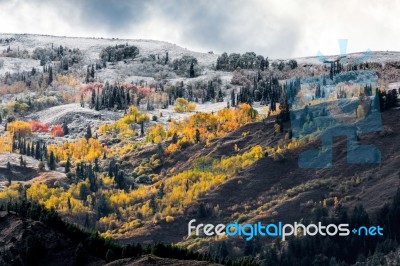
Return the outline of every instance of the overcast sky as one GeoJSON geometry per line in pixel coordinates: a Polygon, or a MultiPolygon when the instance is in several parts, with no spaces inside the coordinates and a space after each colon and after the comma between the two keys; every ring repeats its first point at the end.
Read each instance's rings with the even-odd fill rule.
{"type": "Polygon", "coordinates": [[[25,0],[0,0],[0,33],[31,33],[87,37],[108,37],[164,40],[196,51],[239,52],[253,51],[271,58],[284,58],[316,55],[319,50],[324,54],[339,54],[338,39],[348,39],[348,52],[371,50],[389,50],[400,51],[400,1],[345,0],[326,1],[322,0],[252,0],[248,1],[224,0],[157,0],[118,0],[114,1],[98,0],[25,0]]]}

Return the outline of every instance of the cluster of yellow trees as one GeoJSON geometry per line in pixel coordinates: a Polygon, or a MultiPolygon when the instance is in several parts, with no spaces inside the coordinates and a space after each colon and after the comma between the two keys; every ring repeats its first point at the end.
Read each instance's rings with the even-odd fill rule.
{"type": "Polygon", "coordinates": [[[135,123],[145,122],[149,121],[149,116],[140,112],[138,108],[134,106],[130,106],[125,115],[114,123],[101,125],[99,129],[100,133],[105,134],[110,134],[117,135],[121,137],[134,137],[135,132],[133,127],[135,123]]]}
{"type": "Polygon", "coordinates": [[[3,152],[10,152],[12,149],[12,135],[8,132],[7,131],[4,135],[0,136],[0,153],[3,152]]]}
{"type": "Polygon", "coordinates": [[[202,141],[206,141],[216,137],[222,136],[240,127],[247,123],[256,121],[259,117],[258,112],[248,104],[244,103],[235,108],[226,108],[214,113],[196,113],[187,118],[182,121],[170,121],[167,131],[161,124],[157,124],[149,128],[147,132],[147,140],[156,143],[175,135],[179,138],[167,148],[167,152],[174,152],[186,143],[195,143],[197,140],[202,141]]]}
{"type": "MultiPolygon", "coordinates": [[[[171,121],[167,129],[160,123],[155,124],[147,129],[146,142],[158,143],[168,138],[176,136],[174,142],[169,145],[166,150],[168,152],[174,152],[182,146],[189,143],[195,143],[197,140],[202,141],[206,141],[216,137],[222,136],[234,130],[247,123],[258,120],[260,117],[257,111],[248,104],[244,103],[234,108],[226,108],[215,113],[197,113],[190,116],[182,121],[171,121]]],[[[149,116],[140,112],[137,107],[131,106],[123,117],[113,123],[100,126],[99,133],[106,135],[118,136],[122,138],[127,138],[135,136],[134,126],[139,123],[149,121],[149,116]]],[[[181,101],[178,97],[176,107],[182,108],[183,112],[192,110],[193,105],[183,99],[185,102],[181,101]]]]}
{"type": "MultiPolygon", "coordinates": [[[[83,214],[90,211],[90,209],[84,201],[79,198],[79,189],[82,184],[88,181],[81,181],[77,184],[73,184],[67,189],[60,187],[50,187],[43,183],[33,183],[26,191],[26,195],[27,199],[33,200],[38,202],[43,205],[47,208],[53,208],[62,213],[67,213],[75,215],[83,214]]],[[[5,204],[11,199],[16,199],[22,196],[21,193],[22,189],[21,188],[22,185],[14,182],[11,186],[0,192],[0,203],[5,204]]]]}
{"type": "Polygon", "coordinates": [[[0,152],[8,152],[12,150],[12,145],[13,135],[18,135],[16,136],[24,137],[28,136],[32,134],[32,130],[31,126],[28,122],[20,121],[14,121],[7,124],[7,132],[0,136],[0,152]]]}
{"type": "Polygon", "coordinates": [[[47,146],[49,154],[52,151],[56,157],[60,160],[67,160],[68,156],[71,156],[72,159],[85,161],[92,162],[97,158],[101,158],[106,151],[107,153],[107,147],[101,144],[98,139],[91,138],[87,140],[84,138],[71,142],[64,142],[60,145],[56,144],[50,144],[47,146]]]}
{"type": "Polygon", "coordinates": [[[177,112],[181,113],[186,112],[190,112],[195,110],[196,106],[197,105],[193,102],[190,102],[183,98],[177,98],[176,101],[174,108],[174,111],[177,112]]]}
{"type": "Polygon", "coordinates": [[[28,122],[22,121],[16,120],[18,121],[14,121],[7,124],[7,131],[9,131],[11,135],[16,135],[20,137],[24,137],[28,136],[32,134],[32,128],[30,124],[28,122]]]}
{"type": "Polygon", "coordinates": [[[149,142],[156,143],[158,143],[164,140],[167,136],[167,132],[162,124],[158,123],[148,128],[146,140],[149,142]]]}

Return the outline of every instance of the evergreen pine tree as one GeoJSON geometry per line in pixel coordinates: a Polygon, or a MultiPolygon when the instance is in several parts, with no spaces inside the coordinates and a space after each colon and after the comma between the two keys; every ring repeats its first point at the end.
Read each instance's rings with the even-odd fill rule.
{"type": "Polygon", "coordinates": [[[69,173],[70,171],[71,165],[70,161],[70,157],[68,155],[67,160],[65,166],[65,173],[69,173]]]}
{"type": "Polygon", "coordinates": [[[169,56],[167,51],[166,53],[165,63],[166,65],[169,61],[169,56]]]}
{"type": "MultiPolygon", "coordinates": [[[[42,155],[41,157],[40,143],[38,141],[36,144],[35,154],[35,158],[38,160],[41,159],[42,155]]],[[[32,144],[32,148],[33,150],[33,146],[32,144]]],[[[32,152],[31,150],[31,154],[33,154],[32,152]]]]}
{"type": "Polygon", "coordinates": [[[223,96],[222,91],[223,90],[219,89],[218,94],[218,102],[222,102],[223,100],[223,96]]]}
{"type": "Polygon", "coordinates": [[[83,109],[85,106],[83,94],[81,94],[80,99],[80,105],[83,109]]]}
{"type": "Polygon", "coordinates": [[[89,67],[88,65],[86,75],[85,82],[88,83],[90,82],[90,72],[89,67]]]}
{"type": "Polygon", "coordinates": [[[8,175],[7,175],[9,186],[11,185],[12,179],[11,181],[12,173],[11,163],[8,161],[7,163],[7,167],[8,175]]]}
{"type": "Polygon", "coordinates": [[[141,136],[144,136],[144,132],[145,134],[144,129],[144,121],[141,121],[140,126],[141,124],[141,136]]]}
{"type": "Polygon", "coordinates": [[[91,78],[93,78],[94,80],[95,75],[95,71],[93,63],[92,65],[90,74],[91,78]]]}
{"type": "Polygon", "coordinates": [[[92,133],[90,125],[88,125],[87,128],[86,132],[85,137],[87,140],[91,138],[92,138],[92,133]]]}
{"type": "Polygon", "coordinates": [[[194,64],[192,60],[190,67],[189,74],[190,78],[191,78],[195,77],[194,64]]]}
{"type": "Polygon", "coordinates": [[[178,140],[178,136],[176,132],[175,132],[172,137],[172,143],[176,144],[178,140]]]}
{"type": "Polygon", "coordinates": [[[201,139],[200,136],[201,138],[200,133],[199,129],[196,129],[195,138],[196,143],[199,143],[201,139]]]}
{"type": "Polygon", "coordinates": [[[92,91],[91,98],[90,107],[91,109],[95,108],[96,102],[96,92],[94,88],[92,91]]]}
{"type": "Polygon", "coordinates": [[[48,85],[51,85],[53,81],[53,73],[52,66],[49,67],[49,72],[48,85]]]}
{"type": "Polygon", "coordinates": [[[27,149],[26,154],[27,156],[31,156],[31,150],[30,143],[27,144],[27,149]]]}
{"type": "Polygon", "coordinates": [[[123,189],[125,186],[125,182],[124,173],[121,169],[116,176],[116,183],[119,189],[123,189]]]}
{"type": "Polygon", "coordinates": [[[50,170],[55,170],[56,168],[56,161],[55,156],[52,150],[50,154],[49,162],[48,166],[50,170]]]}
{"type": "Polygon", "coordinates": [[[69,131],[67,123],[65,119],[64,120],[62,126],[63,130],[63,134],[64,136],[69,134],[69,131]]]}

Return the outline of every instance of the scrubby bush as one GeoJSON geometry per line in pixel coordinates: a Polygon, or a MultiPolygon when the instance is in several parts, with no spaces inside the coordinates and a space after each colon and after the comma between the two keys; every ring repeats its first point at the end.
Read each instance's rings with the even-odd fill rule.
{"type": "Polygon", "coordinates": [[[175,73],[181,76],[192,77],[196,76],[200,72],[200,68],[199,68],[197,59],[195,57],[187,55],[185,55],[180,58],[174,59],[172,63],[172,66],[175,73]],[[192,70],[192,74],[190,73],[192,70]]]}
{"type": "Polygon", "coordinates": [[[233,72],[232,80],[231,78],[231,84],[236,85],[244,86],[246,85],[250,85],[251,83],[249,77],[243,69],[239,68],[233,72]]]}
{"type": "Polygon", "coordinates": [[[218,57],[216,64],[216,69],[219,70],[231,71],[235,70],[239,67],[245,69],[254,69],[254,70],[258,69],[262,71],[268,68],[269,65],[268,58],[265,58],[261,55],[257,55],[253,52],[247,52],[241,55],[237,53],[233,53],[229,54],[225,53],[218,57]]]}
{"type": "Polygon", "coordinates": [[[190,102],[183,98],[177,98],[176,101],[176,103],[174,107],[174,111],[181,113],[186,112],[190,112],[195,110],[196,106],[196,104],[192,102],[190,102]]]}
{"type": "Polygon", "coordinates": [[[32,55],[32,59],[40,60],[40,65],[43,66],[47,64],[56,61],[61,61],[60,67],[64,70],[68,70],[68,67],[81,62],[83,59],[83,54],[78,48],[70,49],[63,46],[58,46],[60,47],[42,48],[38,47],[33,51],[32,55]]]}
{"type": "Polygon", "coordinates": [[[139,54],[139,50],[136,46],[125,44],[127,45],[123,45],[109,46],[103,49],[100,53],[100,58],[101,58],[103,62],[117,62],[126,59],[133,59],[139,54]]]}

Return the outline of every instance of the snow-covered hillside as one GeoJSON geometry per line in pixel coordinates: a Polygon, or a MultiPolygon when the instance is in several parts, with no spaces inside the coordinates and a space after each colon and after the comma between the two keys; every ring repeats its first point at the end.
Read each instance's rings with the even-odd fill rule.
{"type": "MultiPolygon", "coordinates": [[[[84,51],[87,61],[91,62],[94,60],[99,59],[99,53],[104,47],[113,46],[120,44],[125,44],[134,45],[139,48],[141,56],[146,56],[150,54],[158,54],[163,55],[168,51],[170,58],[176,58],[185,55],[190,55],[196,57],[201,65],[208,66],[214,64],[218,56],[215,54],[195,52],[171,43],[161,41],[151,40],[112,39],[94,38],[72,37],[67,37],[43,35],[19,34],[0,34],[0,38],[4,39],[11,38],[16,39],[10,45],[13,49],[27,50],[31,52],[38,47],[48,47],[52,44],[56,47],[61,45],[70,48],[78,48],[84,51]]],[[[3,44],[3,49],[7,48],[9,44],[3,44]]],[[[2,47],[0,44],[0,50],[2,47]]]]}
{"type": "MultiPolygon", "coordinates": [[[[375,62],[384,64],[388,62],[400,61],[400,52],[394,51],[367,51],[369,52],[364,52],[350,53],[345,55],[344,63],[348,63],[375,62]]],[[[340,55],[318,56],[314,56],[295,58],[299,65],[318,65],[323,64],[323,61],[326,60],[328,61],[337,59],[340,55]]]]}
{"type": "MultiPolygon", "coordinates": [[[[49,47],[53,44],[55,47],[61,45],[70,48],[80,48],[84,53],[86,61],[90,63],[99,58],[99,53],[104,47],[127,43],[138,47],[140,51],[140,56],[146,56],[152,54],[164,55],[168,51],[169,55],[172,59],[187,55],[193,56],[197,58],[200,65],[209,67],[216,63],[218,54],[210,53],[204,53],[191,51],[176,44],[156,40],[130,39],[117,39],[95,38],[73,37],[42,35],[26,34],[8,34],[0,33],[0,39],[14,38],[15,40],[9,44],[4,43],[0,44],[0,51],[6,49],[9,45],[14,49],[27,50],[31,52],[38,47],[49,47]]],[[[346,54],[347,60],[356,61],[363,57],[363,61],[384,63],[387,62],[400,60],[400,52],[390,51],[375,51],[367,53],[362,52],[346,54]]],[[[319,57],[312,55],[308,57],[295,58],[300,65],[318,65],[322,63],[319,57]]],[[[11,65],[16,65],[10,69],[15,71],[22,70],[18,66],[20,61],[16,59],[11,60],[7,58],[1,58],[6,61],[4,69],[11,65]]],[[[24,64],[20,64],[22,68],[28,68],[35,65],[35,60],[24,60],[24,64]]],[[[330,55],[323,58],[329,60],[335,59],[339,55],[330,55]]],[[[281,60],[271,55],[271,62],[281,60]]]]}

